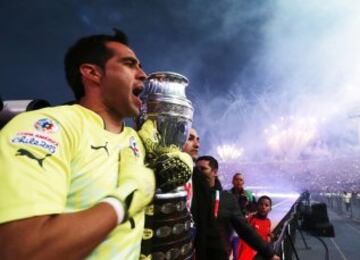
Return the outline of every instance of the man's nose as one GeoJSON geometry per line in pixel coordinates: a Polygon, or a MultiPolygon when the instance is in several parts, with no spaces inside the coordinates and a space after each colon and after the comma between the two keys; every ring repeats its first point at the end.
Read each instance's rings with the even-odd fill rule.
{"type": "Polygon", "coordinates": [[[138,79],[142,81],[145,81],[146,80],[148,76],[147,75],[142,68],[139,68],[139,72],[137,76],[138,79]]]}
{"type": "Polygon", "coordinates": [[[199,148],[200,144],[200,142],[196,140],[195,141],[194,146],[196,147],[194,148],[199,148]]]}

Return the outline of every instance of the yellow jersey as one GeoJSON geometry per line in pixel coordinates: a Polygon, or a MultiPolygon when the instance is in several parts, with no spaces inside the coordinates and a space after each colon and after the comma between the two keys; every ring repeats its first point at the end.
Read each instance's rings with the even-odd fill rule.
{"type": "MultiPolygon", "coordinates": [[[[127,158],[143,164],[145,153],[144,148],[135,130],[126,126],[121,134],[115,134],[105,130],[103,119],[98,114],[79,105],[68,105],[49,108],[23,113],[17,116],[4,127],[0,133],[0,223],[2,223],[35,216],[75,212],[87,209],[98,203],[113,191],[117,185],[120,152],[122,148],[131,147],[133,158],[127,158]]],[[[108,236],[92,253],[88,259],[138,259],[140,254],[140,247],[144,224],[144,211],[134,217],[135,226],[128,221],[116,227],[108,236]]],[[[136,174],[145,174],[138,171],[136,174]]]]}

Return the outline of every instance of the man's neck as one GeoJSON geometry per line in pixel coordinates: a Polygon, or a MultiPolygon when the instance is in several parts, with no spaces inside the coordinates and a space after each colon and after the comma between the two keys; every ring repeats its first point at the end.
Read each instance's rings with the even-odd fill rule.
{"type": "Polygon", "coordinates": [[[209,187],[211,188],[215,187],[215,178],[211,177],[212,178],[208,178],[209,187]]]}
{"type": "Polygon", "coordinates": [[[121,133],[123,130],[123,122],[122,118],[120,118],[109,112],[107,108],[102,104],[98,102],[94,101],[94,99],[82,98],[79,102],[80,105],[83,106],[88,109],[93,111],[99,115],[102,119],[104,123],[105,127],[106,130],[113,133],[121,133]]]}
{"type": "Polygon", "coordinates": [[[266,215],[262,215],[258,213],[256,213],[256,217],[263,220],[267,218],[267,213],[266,215]]]}

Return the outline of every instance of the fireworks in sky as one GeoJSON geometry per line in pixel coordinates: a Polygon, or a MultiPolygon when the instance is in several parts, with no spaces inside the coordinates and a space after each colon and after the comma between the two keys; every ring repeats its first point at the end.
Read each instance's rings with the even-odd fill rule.
{"type": "Polygon", "coordinates": [[[303,152],[316,141],[319,136],[318,127],[320,122],[317,118],[313,117],[299,117],[291,116],[287,118],[280,117],[279,121],[270,125],[270,127],[266,128],[264,131],[266,143],[269,148],[275,155],[284,159],[297,159],[301,154],[303,152]]]}

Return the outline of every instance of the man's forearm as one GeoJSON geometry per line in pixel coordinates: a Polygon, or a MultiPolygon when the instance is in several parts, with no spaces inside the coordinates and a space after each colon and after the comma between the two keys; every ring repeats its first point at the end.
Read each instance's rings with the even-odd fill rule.
{"type": "Polygon", "coordinates": [[[268,259],[270,259],[274,254],[274,253],[269,244],[265,242],[251,225],[249,224],[243,219],[237,217],[233,217],[231,220],[233,227],[241,239],[243,239],[248,245],[259,253],[264,257],[268,259]]]}
{"type": "Polygon", "coordinates": [[[0,259],[84,259],[99,244],[103,241],[106,237],[117,225],[117,217],[113,208],[108,203],[101,203],[90,209],[75,213],[63,214],[47,216],[40,216],[11,222],[0,225],[0,259]]]}

